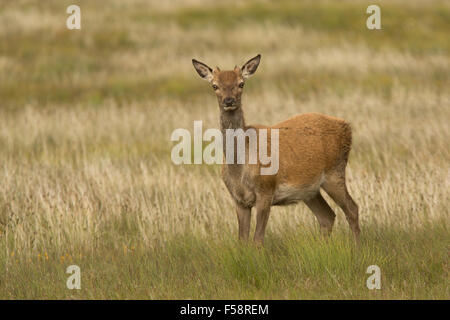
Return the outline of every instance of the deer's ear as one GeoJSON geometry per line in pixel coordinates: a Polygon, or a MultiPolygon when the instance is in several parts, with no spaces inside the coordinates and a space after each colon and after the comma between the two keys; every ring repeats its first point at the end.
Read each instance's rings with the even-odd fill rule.
{"type": "Polygon", "coordinates": [[[243,78],[246,79],[252,75],[254,74],[258,67],[260,62],[261,56],[259,53],[258,55],[248,61],[242,66],[241,70],[243,78]]]}
{"type": "Polygon", "coordinates": [[[211,82],[213,78],[213,71],[210,67],[203,63],[194,59],[192,59],[192,64],[193,62],[194,67],[199,75],[205,80],[211,82]]]}

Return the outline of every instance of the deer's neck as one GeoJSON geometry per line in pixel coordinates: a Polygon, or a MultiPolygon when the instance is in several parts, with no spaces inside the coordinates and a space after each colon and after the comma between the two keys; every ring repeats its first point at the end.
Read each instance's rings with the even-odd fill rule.
{"type": "MultiPolygon", "coordinates": [[[[223,152],[224,156],[226,155],[227,137],[226,130],[231,129],[235,130],[240,129],[245,130],[245,122],[243,113],[242,108],[239,108],[234,111],[228,112],[222,111],[220,117],[220,126],[223,138],[223,152]]],[[[237,174],[240,172],[242,165],[236,163],[237,158],[236,157],[236,147],[233,143],[234,147],[234,152],[235,160],[233,164],[227,164],[230,173],[233,172],[237,174]]]]}
{"type": "Polygon", "coordinates": [[[222,133],[225,138],[226,135],[226,129],[244,129],[245,125],[244,117],[243,113],[242,108],[239,108],[234,111],[229,112],[223,111],[221,112],[220,119],[220,125],[222,133]]]}

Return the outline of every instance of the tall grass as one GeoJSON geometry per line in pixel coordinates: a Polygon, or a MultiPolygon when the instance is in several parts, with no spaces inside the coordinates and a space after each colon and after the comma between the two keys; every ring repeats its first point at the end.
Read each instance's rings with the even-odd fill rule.
{"type": "Polygon", "coordinates": [[[110,0],[108,7],[92,1],[80,1],[82,12],[82,31],[70,31],[65,28],[65,9],[71,1],[17,1],[0,4],[0,284],[0,298],[227,298],[272,299],[339,298],[346,299],[449,298],[449,215],[450,157],[448,145],[450,108],[448,35],[450,6],[444,1],[381,2],[383,31],[365,30],[367,2],[295,1],[234,2],[226,7],[209,1],[159,3],[135,0],[126,3],[110,0]],[[198,78],[189,60],[194,57],[226,70],[258,53],[262,53],[262,64],[244,91],[244,106],[247,122],[272,124],[302,112],[320,112],[344,118],[352,123],[354,139],[348,170],[348,186],[361,211],[362,245],[355,248],[342,211],[327,197],[338,216],[334,234],[327,242],[320,239],[314,215],[302,204],[272,210],[264,249],[237,243],[237,222],[232,202],[221,180],[218,166],[175,166],[170,159],[170,135],[175,128],[193,129],[193,120],[204,120],[204,129],[218,126],[218,108],[209,86],[198,78]],[[66,289],[66,267],[72,263],[81,266],[82,290],[66,289]],[[367,266],[378,265],[382,272],[382,290],[367,290],[367,266]]]}

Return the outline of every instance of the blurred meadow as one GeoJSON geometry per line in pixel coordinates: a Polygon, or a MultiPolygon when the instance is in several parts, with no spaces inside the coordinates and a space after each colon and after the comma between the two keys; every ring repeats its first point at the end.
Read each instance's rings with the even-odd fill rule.
{"type": "Polygon", "coordinates": [[[372,1],[157,1],[17,0],[0,2],[0,298],[7,299],[341,299],[449,299],[449,284],[450,90],[450,3],[444,0],[380,1],[382,30],[366,29],[366,8],[372,1]],[[320,240],[316,219],[304,204],[272,209],[263,250],[237,243],[237,219],[231,198],[222,183],[219,165],[174,165],[170,159],[172,131],[181,127],[193,132],[193,120],[204,120],[204,129],[219,127],[219,109],[210,85],[200,79],[191,65],[192,58],[229,70],[259,53],[263,55],[257,74],[247,81],[242,103],[247,123],[274,124],[298,113],[318,112],[347,119],[353,126],[353,145],[348,168],[348,188],[360,208],[362,245],[355,248],[343,212],[327,197],[337,216],[334,232],[328,243],[320,240]],[[66,268],[73,263],[81,267],[82,290],[66,289],[66,268]],[[382,290],[368,290],[366,268],[375,264],[382,269],[382,290]],[[81,30],[66,29],[67,7],[75,3],[81,7],[81,30]]]}

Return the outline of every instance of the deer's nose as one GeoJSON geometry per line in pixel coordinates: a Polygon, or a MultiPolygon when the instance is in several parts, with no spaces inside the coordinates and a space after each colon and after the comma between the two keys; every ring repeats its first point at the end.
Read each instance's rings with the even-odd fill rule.
{"type": "Polygon", "coordinates": [[[235,103],[235,99],[231,97],[228,97],[223,100],[225,101],[223,101],[226,106],[231,106],[235,103]]]}

